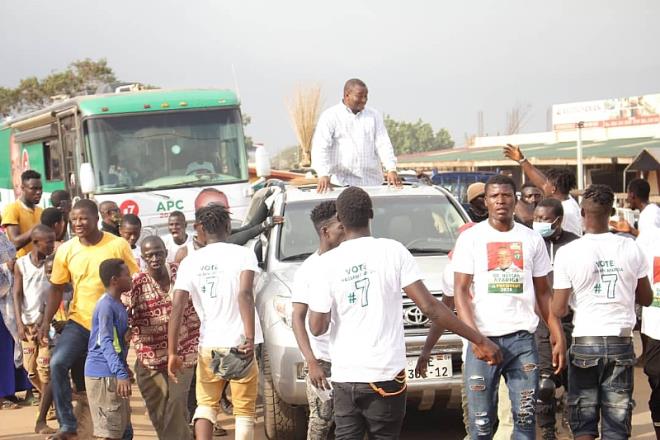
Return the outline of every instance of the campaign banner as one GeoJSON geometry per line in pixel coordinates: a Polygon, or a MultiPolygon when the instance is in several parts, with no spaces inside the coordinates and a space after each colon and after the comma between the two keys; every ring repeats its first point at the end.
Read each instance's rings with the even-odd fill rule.
{"type": "Polygon", "coordinates": [[[584,128],[598,127],[607,128],[611,127],[653,124],[660,123],[660,93],[654,94],[630,97],[552,105],[552,122],[554,130],[562,130],[575,129],[577,123],[584,122],[584,128]]]}

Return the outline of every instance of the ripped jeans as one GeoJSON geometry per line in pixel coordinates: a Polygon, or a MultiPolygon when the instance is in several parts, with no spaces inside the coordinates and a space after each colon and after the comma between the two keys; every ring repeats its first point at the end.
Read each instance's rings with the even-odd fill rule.
{"type": "Polygon", "coordinates": [[[499,381],[503,374],[509,390],[514,425],[513,436],[516,440],[526,439],[535,440],[536,426],[535,414],[536,394],[539,380],[538,355],[534,335],[524,330],[511,334],[488,338],[500,347],[503,357],[503,364],[496,366],[491,366],[475,357],[470,343],[467,351],[463,374],[469,409],[469,434],[471,439],[489,439],[493,437],[497,414],[499,381]]]}
{"type": "Polygon", "coordinates": [[[570,361],[568,368],[568,404],[570,425],[574,436],[590,435],[598,436],[599,422],[602,414],[602,431],[606,439],[628,439],[631,434],[631,420],[634,403],[632,399],[635,356],[631,338],[607,337],[598,342],[594,341],[595,337],[587,338],[575,338],[569,352],[570,361]]]}

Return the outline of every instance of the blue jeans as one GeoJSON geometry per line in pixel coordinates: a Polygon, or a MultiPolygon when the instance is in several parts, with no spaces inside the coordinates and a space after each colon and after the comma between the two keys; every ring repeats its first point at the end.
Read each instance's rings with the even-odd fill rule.
{"type": "Polygon", "coordinates": [[[475,357],[470,343],[467,351],[463,374],[467,396],[469,412],[468,417],[469,423],[468,432],[471,439],[489,439],[493,437],[498,404],[498,388],[501,376],[503,375],[509,389],[514,425],[513,437],[517,440],[524,439],[535,440],[535,414],[536,396],[539,379],[538,354],[533,334],[525,331],[521,331],[507,335],[488,338],[500,347],[503,357],[502,365],[491,366],[475,357]]]}
{"type": "Polygon", "coordinates": [[[51,382],[57,417],[61,432],[69,432],[73,433],[77,431],[77,421],[73,413],[72,394],[69,372],[76,364],[84,363],[87,354],[90,332],[79,324],[68,320],[56,344],[50,362],[51,382]]]}
{"type": "Polygon", "coordinates": [[[587,344],[575,338],[569,352],[570,358],[568,369],[568,398],[569,420],[573,435],[578,436],[585,435],[598,436],[598,424],[602,413],[602,431],[607,434],[603,438],[614,439],[628,439],[631,434],[631,419],[634,402],[632,398],[635,355],[631,338],[620,338],[620,342],[603,341],[596,344],[591,341],[587,344]]]}

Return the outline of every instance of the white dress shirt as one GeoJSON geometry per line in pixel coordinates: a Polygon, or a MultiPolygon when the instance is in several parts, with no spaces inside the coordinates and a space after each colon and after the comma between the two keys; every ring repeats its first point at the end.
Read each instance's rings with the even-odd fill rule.
{"type": "Polygon", "coordinates": [[[383,165],[388,171],[396,170],[396,159],[391,142],[387,133],[382,116],[372,108],[366,107],[355,115],[344,103],[340,103],[324,111],[319,119],[312,141],[312,166],[319,176],[331,176],[333,183],[344,186],[360,186],[381,185],[383,181],[383,165]]]}

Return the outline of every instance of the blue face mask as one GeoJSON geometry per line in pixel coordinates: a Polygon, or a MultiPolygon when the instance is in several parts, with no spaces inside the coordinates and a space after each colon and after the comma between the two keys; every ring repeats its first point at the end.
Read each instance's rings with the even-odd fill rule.
{"type": "Polygon", "coordinates": [[[555,231],[555,228],[552,227],[553,223],[539,222],[534,221],[533,224],[533,229],[536,231],[544,238],[550,237],[555,231]]]}

